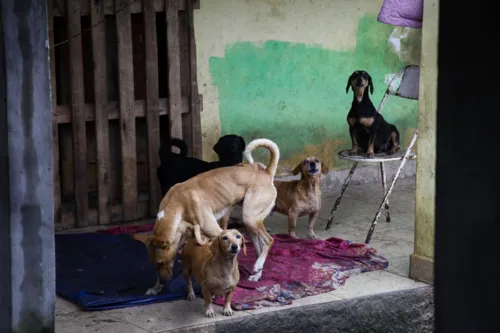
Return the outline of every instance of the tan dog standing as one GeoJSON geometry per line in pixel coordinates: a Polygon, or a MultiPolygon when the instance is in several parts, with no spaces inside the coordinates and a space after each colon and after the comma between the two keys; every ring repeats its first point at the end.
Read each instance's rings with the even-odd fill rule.
{"type": "Polygon", "coordinates": [[[197,283],[200,285],[205,304],[205,315],[212,318],[216,315],[212,306],[212,296],[216,296],[225,295],[225,302],[223,310],[223,314],[227,316],[235,315],[231,308],[231,297],[239,281],[240,277],[238,266],[237,256],[241,248],[246,256],[246,250],[244,238],[239,231],[232,229],[230,230],[225,230],[217,237],[212,241],[211,245],[199,245],[195,239],[189,238],[182,251],[181,258],[184,276],[186,281],[188,294],[188,299],[192,301],[196,299],[192,285],[191,274],[193,274],[197,283]]]}
{"type": "Polygon", "coordinates": [[[299,164],[293,171],[293,175],[301,174],[301,179],[293,181],[274,181],[277,191],[277,197],[274,209],[272,210],[288,216],[288,227],[290,236],[296,237],[296,221],[298,217],[309,215],[308,238],[315,239],[319,238],[314,231],[315,222],[319,213],[321,206],[321,191],[320,186],[321,174],[326,175],[329,169],[322,164],[320,160],[314,157],[308,157],[299,164]]]}
{"type": "Polygon", "coordinates": [[[270,163],[264,171],[253,167],[232,166],[215,169],[198,175],[182,183],[178,183],[171,188],[161,202],[152,236],[139,235],[134,237],[147,245],[150,261],[156,265],[159,275],[155,286],[147,291],[146,295],[157,295],[162,289],[161,279],[171,279],[174,260],[179,246],[183,244],[186,232],[193,232],[199,244],[204,244],[202,234],[212,239],[218,236],[222,231],[218,223],[219,219],[228,215],[231,207],[237,203],[243,201],[242,217],[244,226],[250,237],[255,248],[257,259],[254,265],[252,274],[248,279],[255,282],[260,279],[266,258],[273,243],[273,238],[269,235],[264,226],[264,220],[269,214],[274,205],[277,193],[273,183],[279,160],[279,149],[275,143],[267,139],[256,139],[249,143],[246,148],[244,154],[250,165],[255,164],[250,152],[259,147],[265,147],[271,152],[270,163]]]}

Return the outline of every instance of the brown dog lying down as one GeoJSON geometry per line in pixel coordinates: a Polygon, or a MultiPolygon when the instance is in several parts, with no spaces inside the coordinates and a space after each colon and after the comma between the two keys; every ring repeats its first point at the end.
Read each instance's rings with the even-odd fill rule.
{"type": "Polygon", "coordinates": [[[321,174],[326,175],[329,169],[322,164],[320,160],[314,157],[308,157],[299,164],[293,171],[293,175],[301,174],[301,179],[293,181],[275,181],[274,183],[277,190],[277,196],[275,206],[272,210],[288,216],[288,230],[290,236],[296,237],[296,222],[297,218],[305,215],[309,215],[308,238],[317,239],[318,237],[314,231],[314,227],[321,205],[321,191],[320,186],[321,174]]]}
{"type": "Polygon", "coordinates": [[[257,257],[250,280],[258,281],[262,274],[262,270],[273,240],[264,227],[264,220],[269,214],[275,203],[276,195],[276,189],[273,184],[279,160],[279,149],[275,143],[267,139],[256,139],[249,143],[245,150],[244,155],[251,165],[255,164],[250,152],[259,147],[265,147],[270,151],[271,156],[269,164],[265,170],[252,167],[233,166],[220,168],[205,172],[172,187],[160,203],[159,211],[152,235],[138,235],[133,237],[145,243],[151,262],[155,264],[159,275],[155,286],[147,291],[146,295],[157,295],[162,289],[161,280],[171,279],[174,260],[179,246],[183,245],[186,236],[186,232],[193,233],[199,244],[204,244],[201,233],[211,239],[216,237],[223,231],[219,225],[218,220],[229,215],[230,208],[236,203],[243,201],[242,217],[244,226],[254,245],[257,257]]]}
{"type": "Polygon", "coordinates": [[[216,296],[225,295],[225,302],[223,310],[223,314],[227,316],[235,315],[231,308],[231,297],[239,281],[240,277],[238,266],[237,256],[241,248],[246,256],[246,250],[244,238],[239,231],[233,229],[231,230],[225,230],[217,237],[212,241],[211,245],[199,245],[195,239],[189,238],[182,251],[181,258],[184,276],[186,281],[188,294],[188,299],[192,301],[196,299],[192,285],[191,274],[193,274],[197,283],[200,285],[205,303],[205,315],[212,318],[216,315],[212,306],[212,296],[216,296]]]}

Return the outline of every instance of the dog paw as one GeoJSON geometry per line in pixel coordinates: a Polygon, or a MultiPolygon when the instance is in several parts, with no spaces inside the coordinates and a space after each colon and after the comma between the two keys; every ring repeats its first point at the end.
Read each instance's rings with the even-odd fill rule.
{"type": "Polygon", "coordinates": [[[223,310],[223,315],[228,316],[233,316],[234,314],[234,313],[230,307],[225,308],[227,307],[225,307],[223,310]]]}
{"type": "Polygon", "coordinates": [[[310,239],[319,239],[319,238],[314,232],[310,232],[309,234],[308,232],[307,238],[310,239]]]}
{"type": "Polygon", "coordinates": [[[191,295],[190,293],[187,297],[188,300],[190,301],[194,301],[196,298],[195,294],[193,292],[191,295]]]}
{"type": "Polygon", "coordinates": [[[356,156],[357,154],[357,150],[352,150],[349,152],[349,156],[356,156]]]}
{"type": "Polygon", "coordinates": [[[145,294],[147,296],[155,296],[159,294],[163,287],[163,285],[160,285],[158,288],[154,287],[147,290],[145,294]]]}
{"type": "Polygon", "coordinates": [[[293,238],[297,238],[296,234],[294,231],[293,233],[289,233],[289,236],[293,238]]]}
{"type": "Polygon", "coordinates": [[[206,317],[210,318],[214,318],[216,315],[215,310],[214,312],[213,308],[210,308],[206,310],[205,315],[206,317]]]}
{"type": "Polygon", "coordinates": [[[254,274],[249,276],[248,280],[251,281],[258,281],[260,280],[262,275],[262,271],[258,271],[260,272],[254,273],[254,274]]]}
{"type": "Polygon", "coordinates": [[[374,153],[370,152],[368,154],[367,152],[367,157],[370,158],[374,158],[374,153]]]}

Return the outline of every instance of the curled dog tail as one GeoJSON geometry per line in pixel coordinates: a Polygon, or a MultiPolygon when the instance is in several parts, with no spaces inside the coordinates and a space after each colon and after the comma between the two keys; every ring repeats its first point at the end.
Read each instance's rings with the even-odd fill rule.
{"type": "Polygon", "coordinates": [[[178,155],[183,156],[187,156],[188,150],[187,144],[181,139],[175,138],[171,138],[170,145],[173,146],[177,147],[180,151],[178,155]]]}
{"type": "Polygon", "coordinates": [[[268,149],[271,154],[271,159],[269,164],[265,170],[273,179],[276,173],[280,154],[278,146],[272,141],[268,139],[255,139],[248,144],[243,154],[250,164],[254,164],[255,163],[251,154],[253,150],[259,147],[263,147],[268,149]]]}
{"type": "Polygon", "coordinates": [[[170,160],[168,160],[171,155],[172,154],[184,157],[187,156],[188,150],[187,144],[181,139],[175,138],[171,138],[165,143],[160,146],[159,152],[160,162],[163,164],[168,164],[170,160]],[[171,147],[177,147],[180,151],[178,154],[171,152],[171,147]]]}

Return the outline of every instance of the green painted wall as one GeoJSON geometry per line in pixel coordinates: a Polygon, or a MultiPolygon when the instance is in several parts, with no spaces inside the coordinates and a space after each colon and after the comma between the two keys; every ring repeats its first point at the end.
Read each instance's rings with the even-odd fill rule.
{"type": "MultiPolygon", "coordinates": [[[[355,48],[350,51],[338,51],[317,46],[274,40],[269,40],[261,44],[242,41],[226,45],[224,57],[209,57],[209,67],[211,78],[218,91],[221,135],[235,133],[243,136],[247,141],[260,137],[270,138],[279,145],[282,155],[281,165],[290,167],[307,154],[319,155],[330,167],[343,168],[347,165],[338,160],[335,152],[351,147],[346,119],[353,93],[345,94],[345,88],[349,75],[356,69],[368,70],[374,80],[375,92],[371,99],[377,107],[388,84],[384,80],[387,74],[395,73],[415,57],[418,61],[420,49],[420,33],[410,34],[401,40],[399,56],[389,44],[389,39],[395,28],[376,21],[376,16],[364,16],[359,19],[355,48]]],[[[401,133],[403,146],[407,143],[417,122],[418,102],[393,97],[382,112],[387,120],[396,124],[401,133]]]]}

